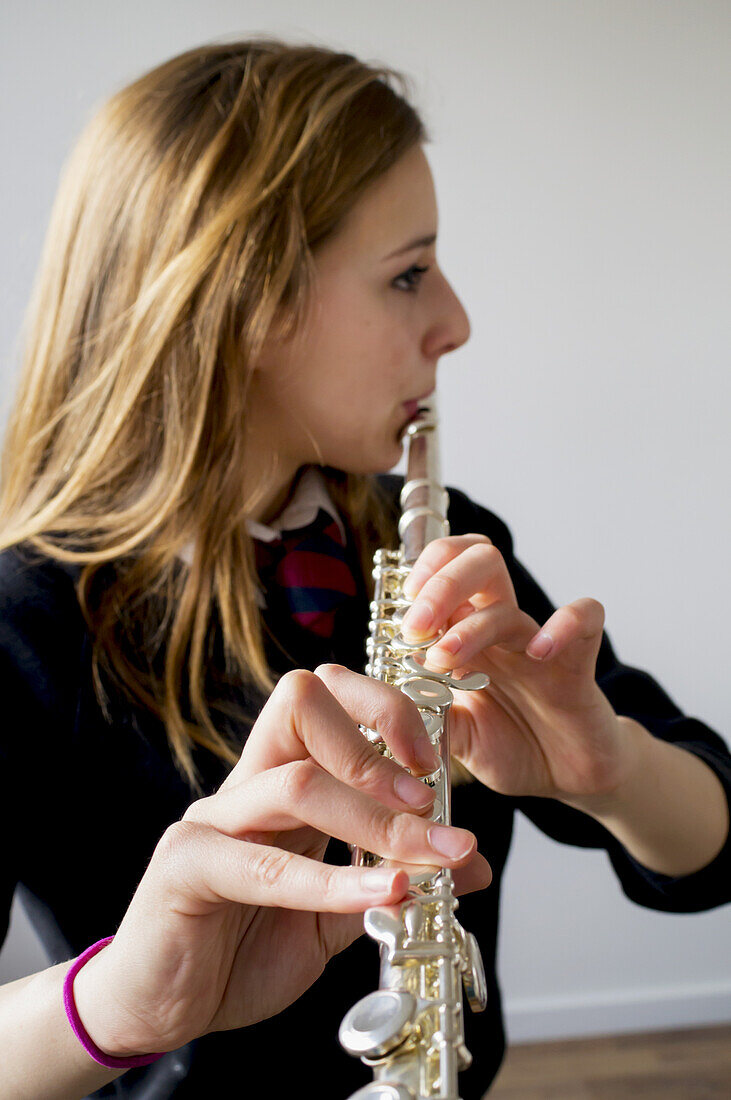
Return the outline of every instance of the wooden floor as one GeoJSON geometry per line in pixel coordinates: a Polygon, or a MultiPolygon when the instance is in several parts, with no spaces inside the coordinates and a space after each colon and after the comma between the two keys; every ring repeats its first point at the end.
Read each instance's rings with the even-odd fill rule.
{"type": "Polygon", "coordinates": [[[663,1100],[731,1100],[731,1026],[648,1033],[515,1046],[509,1050],[498,1077],[486,1097],[490,1100],[663,1100]]]}

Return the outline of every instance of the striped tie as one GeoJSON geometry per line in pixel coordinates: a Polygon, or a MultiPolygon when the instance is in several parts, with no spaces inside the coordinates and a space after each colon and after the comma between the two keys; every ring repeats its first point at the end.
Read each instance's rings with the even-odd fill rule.
{"type": "Polygon", "coordinates": [[[255,541],[256,561],[260,580],[267,593],[267,603],[273,610],[280,609],[306,630],[325,638],[332,636],[337,608],[356,593],[356,583],[346,559],[343,541],[338,524],[322,507],[312,525],[282,533],[281,537],[269,543],[255,541]]]}

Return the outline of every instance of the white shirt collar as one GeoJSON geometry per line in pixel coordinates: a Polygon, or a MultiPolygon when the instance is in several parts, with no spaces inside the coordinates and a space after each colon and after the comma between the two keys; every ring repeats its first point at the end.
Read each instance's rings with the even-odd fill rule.
{"type": "Polygon", "coordinates": [[[247,530],[252,537],[264,542],[270,542],[279,537],[282,531],[296,530],[306,526],[313,522],[321,508],[325,510],[337,524],[344,543],[346,539],[344,525],[330,496],[326,482],[320,469],[310,465],[301,476],[297,484],[293,497],[280,514],[269,524],[265,525],[252,520],[247,520],[247,530]]]}
{"type": "MultiPolygon", "coordinates": [[[[247,520],[247,530],[251,537],[268,543],[279,537],[282,531],[293,530],[306,526],[315,520],[320,508],[324,508],[337,524],[345,544],[346,538],[344,525],[330,496],[325,478],[318,467],[312,466],[307,468],[298,481],[292,498],[280,514],[266,526],[253,520],[247,520]]],[[[179,552],[179,557],[189,565],[192,563],[193,543],[189,542],[179,552]]]]}

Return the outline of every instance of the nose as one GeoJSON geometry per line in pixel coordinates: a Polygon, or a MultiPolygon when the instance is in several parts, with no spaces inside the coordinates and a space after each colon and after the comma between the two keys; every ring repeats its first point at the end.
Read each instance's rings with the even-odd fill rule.
{"type": "Polygon", "coordinates": [[[424,337],[423,353],[428,358],[435,359],[462,346],[469,338],[471,329],[469,319],[463,306],[447,279],[441,274],[441,284],[439,288],[439,301],[434,303],[431,322],[424,337]]]}

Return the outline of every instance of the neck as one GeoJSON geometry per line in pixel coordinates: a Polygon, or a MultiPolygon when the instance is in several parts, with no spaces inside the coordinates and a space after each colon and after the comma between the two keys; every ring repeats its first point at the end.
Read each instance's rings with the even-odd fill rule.
{"type": "Polygon", "coordinates": [[[259,523],[266,525],[271,523],[282,511],[293,495],[305,467],[300,467],[300,469],[289,472],[287,476],[274,478],[262,488],[256,496],[256,502],[250,513],[250,518],[259,523]]]}

